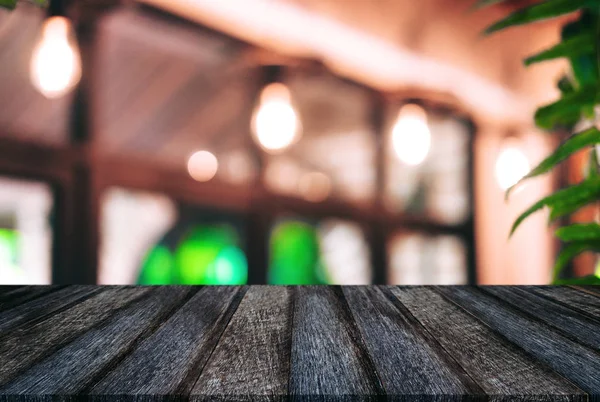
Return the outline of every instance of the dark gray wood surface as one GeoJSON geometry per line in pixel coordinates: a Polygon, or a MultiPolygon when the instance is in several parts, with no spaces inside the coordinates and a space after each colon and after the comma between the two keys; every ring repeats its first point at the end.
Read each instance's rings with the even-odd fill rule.
{"type": "Polygon", "coordinates": [[[79,398],[105,400],[283,401],[342,400],[435,401],[600,401],[600,291],[589,287],[393,287],[389,286],[343,287],[308,286],[298,287],[253,286],[233,287],[186,287],[0,286],[0,400],[73,400],[79,398]]]}

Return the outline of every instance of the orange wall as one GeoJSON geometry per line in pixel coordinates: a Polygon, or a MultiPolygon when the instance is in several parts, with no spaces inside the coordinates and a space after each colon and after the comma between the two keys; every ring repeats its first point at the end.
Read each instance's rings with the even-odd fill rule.
{"type": "MultiPolygon", "coordinates": [[[[476,167],[476,226],[478,279],[481,284],[492,285],[525,284],[549,284],[554,255],[554,242],[551,231],[547,224],[547,211],[541,211],[533,215],[520,226],[509,241],[508,236],[513,221],[520,213],[536,201],[552,191],[553,175],[548,175],[525,184],[511,195],[509,202],[505,202],[503,192],[496,182],[494,175],[494,166],[500,147],[502,132],[490,130],[477,137],[475,161],[476,167]]],[[[546,133],[523,133],[523,147],[532,166],[546,155],[553,148],[546,133]]]]}

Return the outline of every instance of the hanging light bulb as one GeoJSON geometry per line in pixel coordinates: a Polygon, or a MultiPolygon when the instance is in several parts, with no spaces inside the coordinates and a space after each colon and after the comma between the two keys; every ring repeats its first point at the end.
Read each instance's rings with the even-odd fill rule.
{"type": "Polygon", "coordinates": [[[529,162],[521,147],[520,141],[512,137],[504,140],[499,153],[495,166],[495,176],[499,186],[502,190],[506,190],[515,184],[530,171],[530,167],[529,162]]]}
{"type": "Polygon", "coordinates": [[[30,67],[30,75],[32,83],[38,91],[48,98],[56,98],[65,94],[74,88],[81,78],[81,61],[78,47],[72,33],[72,26],[69,20],[62,16],[52,16],[44,22],[39,40],[34,49],[30,67]]]}
{"type": "Polygon", "coordinates": [[[420,106],[413,104],[408,104],[403,107],[398,114],[398,118],[392,130],[392,142],[393,148],[397,156],[400,160],[408,165],[417,165],[423,162],[429,152],[431,145],[431,134],[427,122],[427,116],[425,111],[420,106]]]}
{"type": "Polygon", "coordinates": [[[291,145],[298,140],[301,134],[301,123],[293,106],[292,105],[290,91],[286,86],[280,83],[272,83],[265,87],[261,93],[259,103],[252,120],[252,128],[255,139],[260,146],[266,151],[270,153],[279,153],[291,145]]]}

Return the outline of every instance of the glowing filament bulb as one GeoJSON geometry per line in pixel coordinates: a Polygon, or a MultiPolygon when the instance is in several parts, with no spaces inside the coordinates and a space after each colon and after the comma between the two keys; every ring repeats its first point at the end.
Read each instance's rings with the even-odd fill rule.
{"type": "Polygon", "coordinates": [[[408,165],[418,165],[424,161],[430,149],[431,143],[431,134],[427,122],[427,117],[425,111],[418,105],[410,104],[403,107],[400,111],[395,125],[392,132],[392,142],[393,148],[397,156],[400,160],[408,165]]]}
{"type": "Polygon", "coordinates": [[[261,94],[259,105],[254,115],[252,125],[253,132],[258,143],[265,151],[273,153],[281,152],[299,139],[301,132],[301,125],[296,112],[292,106],[290,93],[288,89],[285,85],[278,83],[273,83],[264,88],[261,94]]]}
{"type": "Polygon", "coordinates": [[[519,146],[518,142],[515,140],[506,141],[503,145],[496,161],[495,170],[496,179],[501,189],[505,190],[514,185],[530,171],[530,167],[528,159],[519,146]]]}
{"type": "Polygon", "coordinates": [[[78,47],[74,40],[70,40],[70,34],[72,29],[70,21],[64,17],[55,16],[46,20],[42,28],[41,37],[34,49],[31,61],[30,76],[32,83],[38,91],[48,98],[56,98],[65,94],[75,87],[81,78],[81,61],[78,47]]]}

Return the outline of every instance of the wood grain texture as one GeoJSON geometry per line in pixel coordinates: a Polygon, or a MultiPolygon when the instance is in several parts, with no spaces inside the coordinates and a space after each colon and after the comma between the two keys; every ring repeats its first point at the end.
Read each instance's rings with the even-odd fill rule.
{"type": "Polygon", "coordinates": [[[345,397],[357,400],[367,400],[383,393],[380,383],[372,363],[340,290],[333,287],[307,286],[294,288],[294,311],[289,392],[293,400],[325,400],[335,397],[341,398],[345,397]]]}
{"type": "Polygon", "coordinates": [[[162,395],[167,394],[188,395],[226,326],[244,294],[246,289],[237,287],[203,287],[184,305],[158,328],[156,332],[143,341],[125,360],[89,391],[91,395],[162,395]]]}
{"type": "Polygon", "coordinates": [[[555,301],[547,299],[529,291],[527,287],[499,287],[498,286],[481,288],[486,292],[496,296],[520,310],[525,314],[537,319],[554,328],[566,336],[576,340],[583,344],[587,345],[596,350],[600,350],[600,322],[576,312],[555,301]]]}
{"type": "Polygon", "coordinates": [[[230,322],[192,391],[192,400],[215,399],[255,400],[258,396],[262,400],[282,400],[287,396],[290,364],[292,313],[292,304],[291,289],[286,287],[254,286],[247,292],[230,322]]]}
{"type": "Polygon", "coordinates": [[[108,287],[101,292],[85,300],[71,308],[51,316],[33,325],[18,328],[0,339],[0,356],[2,356],[2,365],[0,365],[0,384],[4,384],[16,374],[29,367],[35,362],[57,350],[113,314],[121,308],[150,291],[150,287],[118,287],[108,287]]]}
{"type": "Polygon", "coordinates": [[[61,289],[61,286],[3,286],[0,290],[0,311],[7,309],[48,293],[61,289]]]}
{"type": "Polygon", "coordinates": [[[25,394],[57,395],[81,393],[105,369],[119,360],[140,337],[153,330],[155,326],[161,323],[167,314],[183,300],[191,289],[183,287],[166,287],[156,289],[147,297],[118,312],[100,326],[93,328],[64,347],[32,367],[0,389],[0,394],[16,395],[25,394]]]}
{"type": "Polygon", "coordinates": [[[573,288],[578,289],[580,289],[592,294],[599,295],[600,297],[600,286],[598,285],[582,285],[578,286],[573,286],[573,288]]]}
{"type": "Polygon", "coordinates": [[[99,402],[128,401],[261,401],[422,401],[587,401],[600,402],[600,350],[597,346],[598,316],[595,312],[600,298],[587,289],[572,287],[399,287],[383,286],[339,287],[317,286],[282,287],[268,286],[232,287],[166,286],[162,287],[76,286],[54,287],[0,287],[0,300],[9,301],[8,307],[0,311],[0,363],[0,401],[74,401],[82,398],[99,402]]]}
{"type": "Polygon", "coordinates": [[[436,290],[475,316],[495,331],[519,346],[533,356],[573,382],[586,392],[597,398],[600,394],[600,376],[591,373],[600,373],[600,355],[597,351],[576,342],[553,330],[553,328],[540,322],[531,320],[519,311],[507,305],[498,299],[475,288],[456,286],[458,287],[437,287],[436,290]]]}
{"type": "Polygon", "coordinates": [[[597,294],[593,292],[585,292],[590,289],[585,288],[580,290],[579,288],[561,287],[537,286],[533,286],[528,288],[530,291],[548,298],[557,301],[581,314],[587,315],[592,318],[596,318],[600,319],[600,287],[597,286],[593,288],[599,288],[597,294]]]}
{"type": "Polygon", "coordinates": [[[519,347],[500,335],[455,304],[445,299],[430,288],[422,287],[392,287],[391,291],[424,327],[453,357],[483,389],[493,400],[512,400],[519,396],[526,398],[536,397],[551,400],[586,400],[586,394],[546,365],[533,359],[519,347]]]}
{"type": "Polygon", "coordinates": [[[400,399],[406,395],[412,395],[414,400],[442,399],[447,400],[461,400],[464,395],[472,395],[483,394],[482,390],[442,348],[434,338],[408,313],[399,309],[384,292],[384,288],[360,286],[344,288],[344,294],[373,360],[388,397],[400,399]]]}
{"type": "Polygon", "coordinates": [[[2,300],[3,296],[8,293],[10,293],[16,290],[27,287],[23,285],[0,285],[0,300],[2,300]]]}
{"type": "Polygon", "coordinates": [[[94,286],[77,286],[75,287],[69,287],[45,294],[40,297],[33,298],[25,303],[18,305],[11,309],[0,312],[0,336],[22,325],[40,320],[89,297],[95,293],[101,291],[101,288],[94,286]]]}

